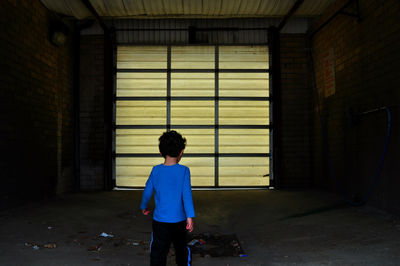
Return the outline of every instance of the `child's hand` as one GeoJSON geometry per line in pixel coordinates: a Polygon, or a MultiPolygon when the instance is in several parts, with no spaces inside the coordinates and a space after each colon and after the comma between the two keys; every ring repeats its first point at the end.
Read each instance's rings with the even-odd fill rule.
{"type": "Polygon", "coordinates": [[[187,222],[186,229],[190,232],[192,232],[194,227],[193,219],[191,218],[187,218],[187,222]]]}
{"type": "Polygon", "coordinates": [[[147,209],[143,209],[142,212],[144,215],[147,215],[151,212],[149,208],[145,208],[147,209]]]}

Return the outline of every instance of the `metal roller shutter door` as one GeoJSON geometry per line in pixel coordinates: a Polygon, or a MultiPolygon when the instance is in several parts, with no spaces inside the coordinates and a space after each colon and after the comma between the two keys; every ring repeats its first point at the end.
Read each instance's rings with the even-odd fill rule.
{"type": "Polygon", "coordinates": [[[158,151],[158,137],[166,130],[176,130],[189,140],[181,163],[190,167],[192,176],[192,187],[260,187],[269,185],[270,145],[270,117],[268,46],[119,46],[117,53],[117,71],[115,133],[115,177],[117,187],[143,187],[153,165],[164,162],[158,151]]]}

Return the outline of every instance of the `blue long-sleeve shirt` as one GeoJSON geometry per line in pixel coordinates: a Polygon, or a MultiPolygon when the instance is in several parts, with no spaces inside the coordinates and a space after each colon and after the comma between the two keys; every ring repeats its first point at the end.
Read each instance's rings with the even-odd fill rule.
{"type": "Polygon", "coordinates": [[[147,208],[148,203],[154,192],[155,192],[155,207],[153,219],[160,222],[174,223],[182,221],[187,218],[195,216],[191,190],[190,171],[188,167],[179,164],[169,165],[169,166],[161,164],[154,166],[148,179],[144,190],[140,207],[142,210],[147,208]]]}

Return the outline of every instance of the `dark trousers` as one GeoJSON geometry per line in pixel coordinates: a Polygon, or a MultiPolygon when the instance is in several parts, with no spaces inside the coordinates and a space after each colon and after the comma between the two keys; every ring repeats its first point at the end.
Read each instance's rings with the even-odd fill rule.
{"type": "Polygon", "coordinates": [[[171,243],[172,243],[175,249],[176,263],[179,266],[188,265],[192,265],[191,261],[191,257],[190,250],[186,243],[186,221],[175,223],[166,223],[160,222],[153,220],[152,227],[153,231],[152,235],[151,250],[151,266],[165,266],[167,261],[167,257],[171,243]]]}

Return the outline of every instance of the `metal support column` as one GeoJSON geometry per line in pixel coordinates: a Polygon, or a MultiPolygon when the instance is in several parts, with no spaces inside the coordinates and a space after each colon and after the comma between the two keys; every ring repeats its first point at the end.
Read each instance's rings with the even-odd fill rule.
{"type": "Polygon", "coordinates": [[[74,121],[73,125],[74,135],[74,191],[77,192],[80,190],[80,28],[77,23],[75,23],[74,32],[74,69],[73,104],[73,109],[74,121]]]}
{"type": "Polygon", "coordinates": [[[81,0],[82,2],[92,14],[98,22],[102,28],[104,32],[104,190],[110,190],[114,187],[112,173],[113,169],[113,145],[112,134],[113,126],[112,128],[113,116],[113,97],[114,99],[113,90],[113,54],[115,42],[115,30],[110,30],[94,8],[89,0],[81,0]]]}
{"type": "Polygon", "coordinates": [[[273,137],[272,141],[273,145],[272,163],[273,175],[270,180],[271,182],[270,186],[278,188],[280,187],[282,174],[282,151],[282,133],[281,128],[282,120],[281,113],[282,115],[281,86],[281,80],[280,57],[280,36],[279,29],[275,27],[270,27],[268,30],[268,36],[270,55],[270,75],[272,90],[271,100],[272,108],[272,114],[273,114],[271,123],[272,125],[271,133],[273,137]]]}
{"type": "Polygon", "coordinates": [[[111,30],[106,34],[104,36],[104,143],[105,147],[104,164],[104,190],[110,190],[114,187],[112,174],[113,164],[112,165],[113,159],[113,139],[112,135],[113,125],[113,100],[114,96],[113,87],[113,56],[115,33],[111,30]]]}

